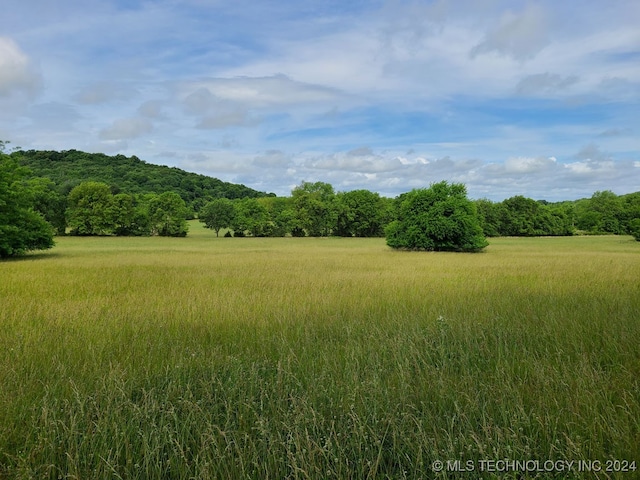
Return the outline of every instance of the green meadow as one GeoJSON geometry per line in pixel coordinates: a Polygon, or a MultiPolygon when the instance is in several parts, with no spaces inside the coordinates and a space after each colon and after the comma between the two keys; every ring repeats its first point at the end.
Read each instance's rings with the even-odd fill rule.
{"type": "Polygon", "coordinates": [[[323,478],[637,478],[640,463],[640,243],[626,236],[492,239],[483,254],[395,252],[382,239],[328,238],[223,238],[193,222],[188,238],[59,237],[55,249],[0,263],[0,478],[100,479],[323,478]],[[488,463],[495,460],[529,461],[527,471],[488,463]],[[564,460],[582,462],[583,468],[558,470],[564,460]]]}

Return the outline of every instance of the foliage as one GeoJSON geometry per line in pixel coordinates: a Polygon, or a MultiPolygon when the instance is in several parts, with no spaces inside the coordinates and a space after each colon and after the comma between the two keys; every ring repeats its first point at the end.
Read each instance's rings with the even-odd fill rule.
{"type": "Polygon", "coordinates": [[[536,235],[535,221],[539,210],[539,205],[535,200],[521,196],[515,196],[503,201],[502,218],[501,217],[503,235],[512,236],[532,236],[536,235]]]}
{"type": "Polygon", "coordinates": [[[623,233],[621,226],[622,214],[622,203],[617,195],[610,191],[598,191],[591,196],[590,209],[599,215],[599,219],[597,229],[604,232],[618,234],[623,233]]]}
{"type": "Polygon", "coordinates": [[[121,155],[110,156],[100,153],[89,153],[76,150],[60,151],[29,151],[16,151],[12,155],[22,164],[28,166],[36,177],[46,177],[52,180],[63,193],[68,193],[72,188],[85,181],[95,181],[108,184],[115,193],[145,194],[150,193],[160,194],[170,190],[176,193],[185,201],[189,209],[197,211],[209,201],[219,197],[232,199],[248,197],[260,197],[268,194],[241,185],[224,182],[218,179],[188,172],[174,167],[149,164],[135,156],[128,157],[121,155]]]}
{"type": "Polygon", "coordinates": [[[384,228],[389,221],[390,213],[389,203],[378,194],[367,190],[353,190],[355,191],[343,192],[338,193],[336,197],[337,213],[335,234],[339,236],[372,237],[384,236],[384,228]]]}
{"type": "Polygon", "coordinates": [[[503,207],[502,212],[500,231],[501,235],[511,236],[572,235],[572,230],[570,219],[565,212],[560,208],[552,208],[540,202],[521,196],[516,196],[505,200],[501,203],[503,207]]]}
{"type": "Polygon", "coordinates": [[[141,195],[133,195],[125,193],[112,194],[108,185],[100,182],[83,182],[70,192],[68,200],[68,221],[71,235],[92,235],[145,236],[149,235],[170,236],[186,236],[188,229],[186,219],[188,211],[182,198],[174,192],[166,192],[160,195],[151,194],[141,195]]]}
{"type": "Polygon", "coordinates": [[[489,237],[504,236],[559,236],[572,235],[574,230],[572,209],[571,205],[551,205],[521,196],[514,196],[496,204],[486,199],[480,199],[475,202],[477,207],[483,232],[489,237]]]}
{"type": "Polygon", "coordinates": [[[575,223],[581,233],[592,234],[632,234],[632,224],[634,220],[640,218],[640,192],[618,196],[610,191],[600,191],[594,193],[590,199],[582,199],[575,202],[575,223]]]}
{"type": "Polygon", "coordinates": [[[37,213],[31,209],[19,209],[14,213],[1,209],[6,211],[0,212],[0,258],[16,256],[22,255],[28,251],[49,249],[54,246],[53,236],[53,232],[49,224],[37,213]],[[12,214],[17,212],[17,216],[12,214]]]}
{"type": "MultiPolygon", "coordinates": [[[[292,190],[290,197],[280,198],[239,185],[169,167],[149,164],[136,157],[115,156],[71,150],[58,152],[54,151],[16,150],[9,155],[20,164],[30,167],[26,188],[32,197],[32,207],[48,221],[59,235],[64,234],[68,226],[73,234],[146,235],[152,233],[148,210],[150,194],[177,193],[185,202],[188,211],[186,217],[191,218],[213,200],[224,198],[235,200],[257,198],[261,208],[250,202],[244,206],[244,218],[236,218],[236,236],[248,233],[257,236],[381,236],[394,217],[392,201],[366,189],[336,193],[330,184],[322,182],[303,182],[292,190]],[[68,204],[70,192],[79,185],[88,181],[107,184],[116,204],[96,215],[106,214],[109,225],[91,226],[72,212],[77,206],[68,204]],[[116,198],[121,193],[129,196],[116,198]],[[81,233],[91,231],[102,233],[81,233]]],[[[474,201],[484,234],[488,236],[559,236],[577,233],[596,234],[631,234],[631,222],[640,217],[640,192],[619,196],[610,191],[601,191],[586,199],[556,203],[534,200],[520,195],[498,202],[482,199],[474,201]]],[[[1,151],[8,142],[0,142],[1,151]]]]}
{"type": "Polygon", "coordinates": [[[298,221],[291,197],[263,197],[256,200],[265,208],[268,220],[265,230],[265,235],[272,237],[283,237],[289,234],[296,237],[295,233],[298,228],[298,221]]]}
{"type": "Polygon", "coordinates": [[[307,235],[312,236],[329,236],[335,227],[337,216],[337,206],[335,200],[335,193],[333,188],[330,184],[323,182],[317,182],[313,183],[304,181],[292,190],[292,199],[296,214],[297,223],[299,227],[306,231],[307,235]]]}
{"type": "Polygon", "coordinates": [[[58,235],[64,235],[66,231],[67,223],[66,217],[67,197],[61,194],[54,182],[47,178],[34,177],[28,180],[27,184],[33,198],[33,206],[34,210],[42,215],[52,226],[58,235]]]}
{"type": "Polygon", "coordinates": [[[107,235],[112,233],[113,229],[113,222],[111,217],[113,197],[110,189],[108,185],[103,182],[84,182],[74,188],[70,193],[68,199],[69,204],[68,209],[69,217],[68,224],[71,229],[71,235],[107,235]]]}
{"type": "Polygon", "coordinates": [[[623,230],[627,233],[633,234],[634,228],[632,224],[636,220],[640,219],[640,192],[624,195],[620,197],[622,205],[621,223],[623,230]]]}
{"type": "Polygon", "coordinates": [[[146,236],[151,235],[151,225],[148,210],[148,205],[137,196],[125,193],[119,193],[113,196],[109,213],[112,224],[113,234],[120,236],[146,236]]]}
{"type": "Polygon", "coordinates": [[[487,236],[564,236],[576,233],[589,234],[630,234],[632,220],[640,218],[640,192],[619,196],[610,191],[594,192],[592,198],[554,203],[533,200],[522,196],[517,196],[495,203],[485,199],[475,201],[479,213],[483,230],[487,236]]]}
{"type": "Polygon", "coordinates": [[[640,241],[640,218],[634,218],[629,224],[629,233],[638,241],[640,241]]]}
{"type": "Polygon", "coordinates": [[[21,181],[27,173],[27,169],[20,168],[16,161],[1,151],[4,147],[5,141],[0,146],[0,258],[21,255],[32,250],[41,250],[50,248],[54,245],[53,230],[48,222],[38,213],[34,209],[34,195],[28,184],[21,181]]]}
{"type": "Polygon", "coordinates": [[[152,233],[160,236],[183,237],[187,235],[189,227],[186,221],[186,217],[188,212],[184,201],[176,192],[165,192],[159,195],[151,195],[148,199],[148,213],[152,233]]]}
{"type": "Polygon", "coordinates": [[[204,223],[206,227],[215,231],[217,237],[221,228],[230,228],[235,218],[235,204],[229,199],[222,198],[213,200],[205,205],[199,212],[199,218],[200,222],[204,223]]]}
{"type": "Polygon", "coordinates": [[[251,198],[246,198],[241,200],[237,200],[235,205],[236,213],[233,221],[231,227],[234,231],[234,236],[244,236],[247,232],[256,237],[265,236],[268,230],[269,224],[269,220],[266,209],[257,199],[251,198]]]}
{"type": "Polygon", "coordinates": [[[501,230],[502,206],[487,199],[480,199],[475,201],[476,207],[483,232],[487,237],[497,237],[501,235],[501,230]]]}
{"type": "Polygon", "coordinates": [[[467,199],[466,188],[463,184],[443,182],[433,184],[427,189],[415,189],[398,197],[397,212],[397,219],[390,223],[386,230],[387,244],[393,248],[416,250],[478,252],[488,245],[482,233],[474,203],[467,199]]]}

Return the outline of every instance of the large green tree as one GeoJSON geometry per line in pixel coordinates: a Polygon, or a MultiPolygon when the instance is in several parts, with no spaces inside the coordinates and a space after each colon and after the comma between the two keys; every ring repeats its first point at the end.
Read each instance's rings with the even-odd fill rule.
{"type": "Polygon", "coordinates": [[[533,199],[519,195],[507,199],[502,202],[501,219],[502,235],[513,236],[534,236],[540,234],[536,230],[535,221],[539,213],[540,205],[533,199]]]}
{"type": "Polygon", "coordinates": [[[184,201],[176,192],[165,192],[159,195],[148,195],[148,210],[152,233],[162,236],[183,237],[187,235],[189,225],[186,221],[188,210],[184,201]]]}
{"type": "Polygon", "coordinates": [[[215,231],[217,237],[221,228],[229,228],[232,224],[234,220],[236,212],[235,205],[231,200],[224,198],[220,198],[207,203],[200,211],[198,216],[200,222],[204,223],[206,227],[215,231]]]}
{"type": "MultiPolygon", "coordinates": [[[[623,222],[625,231],[628,233],[635,234],[632,232],[636,231],[640,232],[637,227],[640,226],[640,191],[635,193],[626,195],[623,198],[623,209],[624,215],[623,222]],[[634,231],[634,224],[636,229],[634,231]]],[[[640,237],[635,238],[640,240],[640,237]]]]}
{"type": "Polygon", "coordinates": [[[34,202],[33,206],[34,210],[41,214],[54,228],[58,235],[65,235],[66,231],[67,223],[65,214],[67,205],[67,195],[63,195],[53,181],[47,178],[36,177],[28,180],[28,187],[32,194],[34,202]]]}
{"type": "Polygon", "coordinates": [[[590,199],[583,199],[576,202],[575,207],[576,226],[579,230],[593,234],[620,234],[627,233],[629,225],[629,221],[635,218],[633,211],[633,198],[635,194],[631,194],[624,197],[620,197],[608,190],[595,192],[590,199]]]}
{"type": "Polygon", "coordinates": [[[387,222],[387,204],[383,198],[378,194],[367,190],[362,189],[345,192],[341,192],[336,195],[337,212],[336,231],[334,233],[340,236],[373,237],[384,235],[384,228],[387,222]]]}
{"type": "Polygon", "coordinates": [[[609,233],[619,234],[624,233],[620,225],[623,215],[623,204],[620,198],[614,192],[608,191],[597,191],[592,195],[590,205],[591,210],[598,212],[600,219],[598,226],[598,230],[609,233]]]}
{"type": "Polygon", "coordinates": [[[244,236],[247,231],[253,236],[266,236],[268,232],[270,221],[266,207],[260,203],[256,198],[245,198],[236,201],[235,206],[236,212],[232,224],[232,228],[235,236],[244,236]]]}
{"type": "Polygon", "coordinates": [[[68,197],[68,224],[71,230],[71,235],[109,235],[113,233],[113,196],[108,185],[104,183],[91,181],[84,182],[72,189],[68,197]]]}
{"type": "Polygon", "coordinates": [[[505,207],[500,203],[496,203],[484,198],[475,201],[476,207],[484,234],[489,237],[496,237],[501,235],[502,227],[502,219],[504,215],[502,211],[505,207]]]}
{"type": "Polygon", "coordinates": [[[292,205],[292,201],[290,197],[277,197],[269,196],[256,199],[266,210],[269,219],[265,233],[266,236],[277,237],[283,237],[289,234],[293,235],[296,231],[296,215],[292,205]]]}
{"type": "Polygon", "coordinates": [[[132,194],[122,193],[115,194],[112,199],[110,216],[112,224],[113,234],[121,236],[146,236],[151,234],[151,228],[148,207],[145,203],[140,201],[138,196],[132,194]]]}
{"type": "Polygon", "coordinates": [[[54,244],[53,235],[54,231],[50,224],[38,213],[33,208],[33,194],[22,180],[27,173],[26,169],[20,167],[15,160],[2,152],[4,148],[4,142],[0,142],[0,258],[21,255],[32,250],[41,250],[51,248],[54,244]]]}
{"type": "Polygon", "coordinates": [[[336,227],[337,213],[337,208],[334,189],[330,184],[323,182],[317,182],[313,183],[304,181],[292,190],[292,199],[297,218],[296,218],[298,226],[306,231],[309,236],[327,236],[331,234],[336,227]]]}
{"type": "Polygon", "coordinates": [[[427,189],[415,189],[398,197],[397,202],[397,218],[386,227],[387,244],[393,248],[414,250],[478,252],[488,245],[481,228],[475,204],[467,198],[466,187],[462,184],[443,182],[433,184],[427,189]]]}

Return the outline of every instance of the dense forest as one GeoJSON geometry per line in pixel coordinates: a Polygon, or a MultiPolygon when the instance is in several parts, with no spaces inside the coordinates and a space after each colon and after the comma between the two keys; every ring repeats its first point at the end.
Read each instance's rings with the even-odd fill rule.
{"type": "Polygon", "coordinates": [[[633,193],[619,196],[610,191],[597,191],[588,199],[550,203],[543,200],[537,201],[521,196],[512,197],[501,202],[492,202],[482,199],[476,201],[484,232],[488,236],[552,236],[580,234],[585,235],[614,234],[631,234],[640,238],[640,192],[633,193]]]}
{"type": "MultiPolygon", "coordinates": [[[[384,236],[388,226],[398,218],[403,195],[393,200],[367,190],[336,192],[330,184],[322,182],[303,182],[293,189],[290,197],[281,197],[174,168],[149,164],[135,157],[113,156],[75,151],[20,151],[10,153],[11,159],[26,168],[27,173],[23,182],[30,195],[34,211],[40,213],[59,234],[92,235],[186,235],[185,218],[197,218],[218,233],[224,229],[227,235],[242,236],[350,236],[363,237],[384,236]]],[[[473,200],[473,206],[485,236],[557,236],[581,234],[631,234],[640,240],[640,192],[619,196],[610,191],[598,191],[591,198],[554,203],[517,196],[496,202],[485,199],[473,200]]]]}
{"type": "Polygon", "coordinates": [[[22,165],[29,168],[33,177],[44,177],[50,179],[61,193],[66,195],[75,187],[84,181],[94,181],[108,184],[114,194],[122,192],[134,194],[161,193],[172,191],[178,194],[192,210],[197,211],[208,201],[217,198],[226,198],[233,199],[249,197],[260,197],[268,195],[242,185],[225,182],[208,176],[187,172],[178,168],[151,164],[144,161],[135,156],[127,157],[122,155],[108,156],[102,153],[88,153],[76,150],[54,151],[19,150],[10,154],[22,165]]]}

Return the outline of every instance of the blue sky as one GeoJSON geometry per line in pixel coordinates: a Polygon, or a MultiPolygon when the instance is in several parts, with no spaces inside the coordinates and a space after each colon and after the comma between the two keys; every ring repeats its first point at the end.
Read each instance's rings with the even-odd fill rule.
{"type": "Polygon", "coordinates": [[[137,156],[150,163],[170,165],[285,196],[303,180],[330,182],[338,192],[364,188],[391,196],[441,180],[466,183],[470,197],[501,200],[518,194],[551,201],[587,197],[600,189],[622,194],[640,190],[640,4],[637,0],[584,1],[416,0],[337,1],[215,0],[5,0],[0,28],[0,138],[25,149],[80,150],[137,156]]]}

